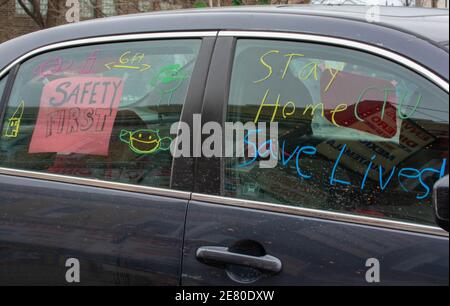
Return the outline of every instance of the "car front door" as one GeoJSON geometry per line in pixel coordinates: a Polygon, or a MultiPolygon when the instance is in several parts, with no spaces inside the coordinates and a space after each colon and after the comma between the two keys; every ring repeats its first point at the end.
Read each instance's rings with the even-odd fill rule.
{"type": "Polygon", "coordinates": [[[160,33],[104,38],[102,45],[95,39],[67,42],[54,48],[46,47],[47,51],[17,63],[6,86],[4,80],[0,81],[0,89],[10,91],[3,95],[0,152],[0,284],[5,285],[180,285],[182,244],[186,212],[191,187],[172,177],[171,126],[199,105],[198,98],[202,93],[216,33],[160,33]]]}
{"type": "MultiPolygon", "coordinates": [[[[320,37],[290,34],[290,40],[284,40],[276,33],[258,33],[257,38],[248,33],[222,33],[217,42],[206,89],[202,119],[203,124],[213,121],[220,122],[225,134],[221,155],[210,158],[203,157],[197,161],[196,186],[188,210],[183,258],[182,285],[363,285],[379,283],[385,285],[448,285],[448,268],[449,244],[448,233],[435,226],[431,191],[436,181],[448,174],[448,83],[438,77],[424,78],[415,64],[405,59],[393,61],[387,51],[384,58],[365,52],[363,46],[344,40],[335,40],[332,46],[320,37]],[[233,126],[232,134],[227,134],[227,127],[233,126]]],[[[205,134],[204,141],[212,135],[205,134]]]]}

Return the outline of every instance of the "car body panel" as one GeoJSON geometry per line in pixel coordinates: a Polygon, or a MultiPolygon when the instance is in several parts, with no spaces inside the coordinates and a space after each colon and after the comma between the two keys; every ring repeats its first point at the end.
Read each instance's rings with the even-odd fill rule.
{"type": "Polygon", "coordinates": [[[379,260],[381,271],[381,285],[448,285],[448,238],[399,231],[318,219],[267,212],[235,207],[230,207],[201,202],[191,202],[189,206],[184,247],[183,274],[183,285],[211,285],[230,286],[246,284],[233,280],[225,269],[203,264],[196,259],[196,252],[200,247],[209,246],[231,247],[235,243],[245,240],[255,241],[263,246],[267,254],[278,258],[283,264],[283,271],[277,275],[265,275],[260,279],[249,284],[255,286],[280,285],[308,285],[330,286],[341,285],[370,285],[366,280],[366,262],[372,258],[379,260]]]}
{"type": "Polygon", "coordinates": [[[187,200],[85,186],[0,175],[0,285],[27,284],[54,285],[67,284],[65,277],[67,269],[65,265],[67,259],[76,257],[80,262],[82,284],[87,285],[179,285],[181,250],[187,200]]]}

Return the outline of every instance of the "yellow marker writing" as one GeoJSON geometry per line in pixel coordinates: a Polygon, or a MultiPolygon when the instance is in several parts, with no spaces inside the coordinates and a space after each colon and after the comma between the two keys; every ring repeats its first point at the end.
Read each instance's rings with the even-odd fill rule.
{"type": "Polygon", "coordinates": [[[130,60],[131,51],[128,51],[124,53],[119,57],[119,63],[115,62],[110,62],[112,63],[105,64],[105,67],[109,69],[107,70],[118,69],[127,69],[138,70],[141,72],[143,72],[151,68],[152,66],[148,64],[141,64],[145,57],[145,53],[136,53],[130,60]]]}
{"type": "Polygon", "coordinates": [[[278,109],[280,105],[280,103],[281,95],[278,95],[277,99],[276,104],[266,104],[267,98],[269,94],[269,90],[267,90],[261,104],[257,114],[255,118],[254,123],[258,123],[263,107],[273,107],[275,108],[270,122],[272,122],[275,120],[278,109]]]}
{"type": "Polygon", "coordinates": [[[317,81],[318,79],[318,66],[319,66],[317,62],[313,62],[304,66],[300,71],[298,75],[298,78],[301,80],[307,80],[313,75],[315,80],[317,81]],[[309,68],[310,66],[310,69],[309,71],[305,76],[304,72],[309,68]]]}
{"type": "Polygon", "coordinates": [[[340,72],[339,70],[334,70],[331,68],[328,69],[328,70],[332,77],[330,81],[325,89],[325,92],[329,92],[328,91],[340,72]]]}
{"type": "Polygon", "coordinates": [[[340,104],[333,110],[329,112],[333,115],[332,116],[331,121],[335,126],[340,127],[335,120],[335,117],[336,113],[342,112],[347,110],[348,109],[348,105],[346,104],[340,104]]]}
{"type": "Polygon", "coordinates": [[[8,120],[6,130],[4,134],[5,137],[11,138],[15,138],[18,136],[24,111],[25,102],[22,100],[14,113],[8,120]]]}
{"type": "Polygon", "coordinates": [[[289,69],[289,67],[292,61],[293,57],[304,57],[304,54],[299,54],[291,53],[293,54],[288,54],[284,56],[289,58],[288,59],[288,60],[283,74],[281,79],[284,80],[285,77],[289,69]]]}
{"type": "Polygon", "coordinates": [[[267,76],[262,79],[258,80],[259,81],[254,81],[255,84],[263,82],[267,80],[272,76],[273,72],[273,68],[265,61],[265,57],[271,54],[277,53],[276,54],[280,53],[280,51],[278,50],[272,50],[264,54],[260,57],[260,63],[269,70],[269,72],[267,76]]]}
{"type": "Polygon", "coordinates": [[[321,109],[321,116],[324,117],[325,115],[325,107],[323,103],[319,103],[317,104],[310,104],[306,105],[303,115],[306,115],[308,111],[311,111],[311,115],[314,119],[316,111],[320,107],[321,109]]]}

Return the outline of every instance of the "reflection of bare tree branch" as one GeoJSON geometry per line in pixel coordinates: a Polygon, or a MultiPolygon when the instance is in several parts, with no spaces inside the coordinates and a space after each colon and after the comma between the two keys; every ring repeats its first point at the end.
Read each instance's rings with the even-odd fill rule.
{"type": "Polygon", "coordinates": [[[141,8],[138,8],[140,7],[136,4],[138,3],[132,2],[128,3],[129,6],[133,6],[131,7],[138,12],[142,12],[141,13],[149,11],[150,10],[143,8],[145,7],[141,8]]]}
{"type": "Polygon", "coordinates": [[[88,2],[90,6],[94,9],[95,13],[95,16],[100,17],[108,17],[108,15],[104,13],[100,7],[99,8],[98,1],[96,0],[90,0],[88,2]],[[93,1],[94,1],[96,2],[94,3],[93,1]]]}
{"type": "Polygon", "coordinates": [[[49,16],[53,14],[58,14],[59,12],[59,7],[57,7],[57,5],[54,1],[50,0],[48,1],[47,16],[49,16]]]}
{"type": "MultiPolygon", "coordinates": [[[[117,4],[116,7],[118,15],[120,15],[129,14],[131,10],[132,13],[142,13],[152,11],[154,10],[154,6],[153,8],[147,7],[144,5],[141,6],[143,7],[139,7],[138,3],[135,2],[135,1],[131,1],[126,3],[126,10],[123,6],[123,4],[117,4]]],[[[150,7],[151,2],[149,0],[148,3],[150,7]]]]}
{"type": "Polygon", "coordinates": [[[30,10],[23,0],[17,0],[19,4],[28,16],[30,16],[40,28],[45,28],[45,23],[43,19],[42,15],[40,11],[40,0],[24,0],[29,4],[31,5],[32,9],[33,10],[30,10]]]}
{"type": "Polygon", "coordinates": [[[40,22],[45,28],[46,24],[42,15],[40,6],[40,0],[31,0],[33,8],[34,8],[34,13],[40,21],[40,22]]]}
{"type": "Polygon", "coordinates": [[[50,27],[58,25],[63,20],[62,18],[65,14],[67,11],[66,4],[65,6],[66,1],[56,0],[48,0],[47,12],[47,16],[46,27],[50,27]]]}

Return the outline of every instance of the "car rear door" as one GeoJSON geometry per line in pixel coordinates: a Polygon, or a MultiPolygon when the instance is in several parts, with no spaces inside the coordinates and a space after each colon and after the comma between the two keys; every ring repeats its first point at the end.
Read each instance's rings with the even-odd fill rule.
{"type": "MultiPolygon", "coordinates": [[[[221,32],[217,41],[205,93],[201,123],[219,122],[225,139],[213,158],[204,156],[197,161],[196,184],[188,209],[183,258],[182,285],[364,285],[380,283],[384,285],[448,285],[448,266],[449,246],[448,233],[435,226],[431,196],[434,183],[448,173],[448,82],[410,61],[375,47],[348,41],[314,36],[276,33],[221,32]],[[231,124],[233,134],[226,134],[226,126],[231,124]]],[[[212,132],[206,128],[202,140],[211,139],[212,132]]]]}
{"type": "Polygon", "coordinates": [[[172,177],[176,171],[170,149],[172,140],[171,127],[201,105],[201,99],[216,33],[182,32],[106,37],[67,42],[35,51],[19,61],[11,71],[7,82],[2,80],[0,84],[7,92],[3,95],[1,112],[0,167],[0,285],[62,285],[71,283],[85,285],[180,285],[182,245],[186,212],[191,186],[172,177]]]}

